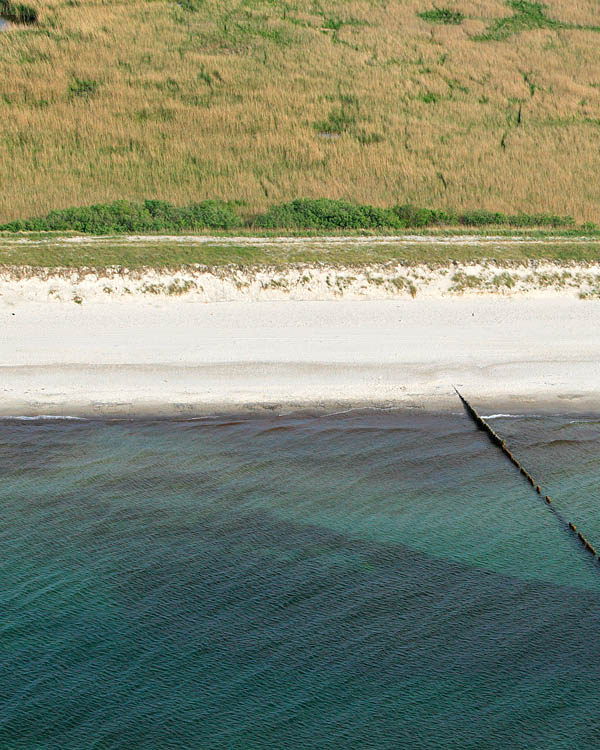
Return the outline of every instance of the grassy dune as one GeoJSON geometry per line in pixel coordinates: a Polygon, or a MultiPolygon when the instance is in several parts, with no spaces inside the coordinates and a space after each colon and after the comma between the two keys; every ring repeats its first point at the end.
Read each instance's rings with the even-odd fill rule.
{"type": "Polygon", "coordinates": [[[600,54],[600,17],[597,0],[547,0],[546,6],[523,0],[446,0],[435,7],[431,0],[49,0],[27,2],[38,14],[38,24],[16,25],[0,33],[0,222],[42,215],[57,208],[126,199],[158,198],[183,205],[209,198],[237,202],[240,213],[249,216],[292,198],[325,196],[381,206],[410,203],[457,211],[476,209],[573,215],[578,222],[600,222],[600,54]]]}
{"type": "Polygon", "coordinates": [[[31,235],[26,239],[0,233],[0,272],[8,269],[10,274],[16,273],[15,268],[87,268],[104,269],[110,267],[173,269],[198,265],[213,268],[231,266],[246,268],[262,267],[281,268],[299,264],[326,264],[334,266],[366,267],[375,264],[404,264],[411,266],[426,264],[433,267],[454,262],[466,263],[483,261],[501,265],[531,265],[538,261],[549,261],[565,265],[597,263],[600,253],[600,236],[549,235],[539,232],[520,232],[520,240],[515,242],[511,237],[470,236],[435,233],[422,234],[419,240],[407,236],[394,242],[380,241],[376,238],[320,237],[291,240],[245,237],[211,237],[209,241],[157,239],[150,236],[131,241],[124,237],[78,238],[55,234],[31,235]]]}

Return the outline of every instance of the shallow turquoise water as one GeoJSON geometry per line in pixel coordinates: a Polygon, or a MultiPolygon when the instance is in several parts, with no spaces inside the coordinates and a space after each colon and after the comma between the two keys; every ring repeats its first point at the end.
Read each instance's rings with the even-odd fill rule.
{"type": "MultiPolygon", "coordinates": [[[[383,748],[596,747],[600,740],[599,656],[600,570],[499,451],[459,412],[453,416],[369,411],[322,417],[222,418],[185,422],[1,421],[0,427],[3,478],[0,487],[0,748],[383,748]]],[[[493,425],[553,499],[558,509],[600,546],[599,468],[600,420],[533,416],[493,419],[493,425]]]]}

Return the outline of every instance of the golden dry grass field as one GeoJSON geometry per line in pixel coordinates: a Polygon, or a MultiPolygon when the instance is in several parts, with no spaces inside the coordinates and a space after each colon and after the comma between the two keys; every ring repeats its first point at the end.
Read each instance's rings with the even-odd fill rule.
{"type": "Polygon", "coordinates": [[[430,207],[571,214],[579,221],[600,222],[600,29],[598,0],[547,0],[546,6],[518,0],[451,0],[437,5],[459,12],[458,23],[436,23],[417,15],[434,7],[431,0],[55,0],[29,1],[39,14],[38,25],[10,27],[0,33],[0,221],[45,214],[52,209],[120,199],[163,198],[179,204],[210,198],[242,201],[242,212],[250,213],[295,197],[331,197],[384,206],[409,202],[430,207]]]}

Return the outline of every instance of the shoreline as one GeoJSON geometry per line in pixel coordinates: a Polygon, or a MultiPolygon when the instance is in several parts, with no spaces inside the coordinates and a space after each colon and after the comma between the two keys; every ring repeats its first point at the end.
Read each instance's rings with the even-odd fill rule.
{"type": "MultiPolygon", "coordinates": [[[[434,406],[412,406],[404,404],[357,404],[349,403],[293,404],[268,403],[257,405],[242,405],[222,404],[212,408],[196,409],[180,411],[164,405],[147,406],[133,411],[124,411],[114,407],[91,413],[88,408],[70,410],[75,413],[47,413],[43,410],[35,413],[14,413],[5,407],[0,410],[0,423],[19,422],[45,423],[72,422],[76,423],[105,422],[117,423],[150,422],[212,423],[254,420],[295,419],[299,420],[351,416],[365,413],[431,415],[461,414],[460,407],[445,401],[445,407],[438,404],[434,406]]],[[[527,402],[533,411],[524,410],[524,401],[516,400],[511,403],[477,404],[478,409],[491,412],[481,415],[485,420],[493,420],[498,418],[527,419],[554,417],[580,419],[584,421],[600,421],[600,398],[596,398],[574,408],[561,409],[555,402],[539,402],[533,399],[527,402]]]]}
{"type": "Polygon", "coordinates": [[[257,413],[304,410],[322,413],[351,408],[383,407],[434,411],[459,410],[453,384],[483,413],[531,413],[600,414],[600,302],[563,295],[537,297],[470,295],[461,297],[402,297],[391,300],[281,301],[209,303],[159,298],[77,304],[0,300],[0,316],[4,334],[0,342],[1,416],[69,415],[87,417],[202,417],[208,414],[257,413]]]}

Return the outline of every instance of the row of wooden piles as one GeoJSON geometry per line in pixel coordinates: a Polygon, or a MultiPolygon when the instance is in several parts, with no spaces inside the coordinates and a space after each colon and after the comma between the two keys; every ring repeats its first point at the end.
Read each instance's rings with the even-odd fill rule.
{"type": "MultiPolygon", "coordinates": [[[[505,440],[500,437],[484,419],[480,417],[476,411],[460,393],[455,389],[467,412],[480,429],[486,432],[491,441],[499,447],[513,464],[518,468],[520,472],[536,491],[538,495],[542,496],[543,494],[540,486],[531,475],[520,463],[507,446],[505,440]]],[[[598,552],[583,534],[578,530],[576,525],[569,521],[567,525],[570,531],[577,535],[579,540],[587,551],[598,558],[598,552]]],[[[552,499],[546,494],[544,498],[547,505],[552,507],[552,499]]]]}

